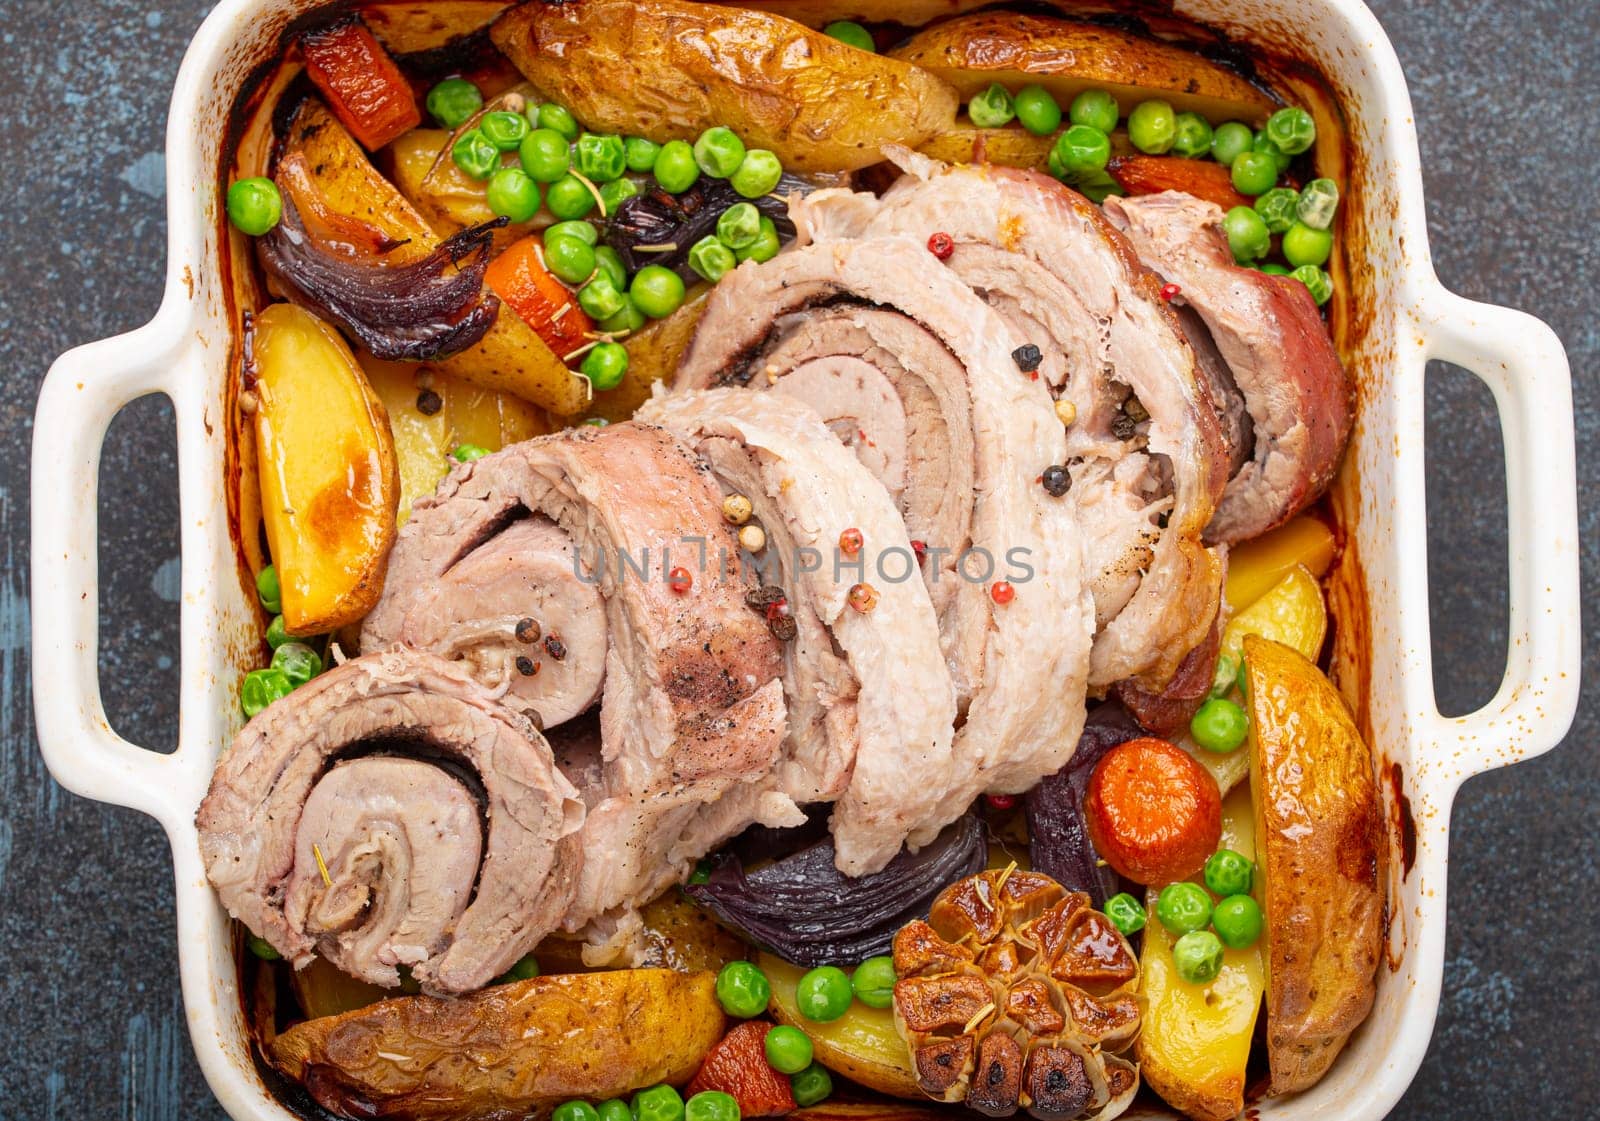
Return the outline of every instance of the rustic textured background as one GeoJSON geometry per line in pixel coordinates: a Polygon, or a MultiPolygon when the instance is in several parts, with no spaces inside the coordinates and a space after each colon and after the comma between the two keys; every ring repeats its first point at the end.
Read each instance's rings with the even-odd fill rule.
{"type": "MultiPolygon", "coordinates": [[[[220,1118],[187,1043],[176,977],[169,859],[161,832],[148,819],[70,797],[49,779],[36,750],[28,688],[27,465],[32,423],[36,387],[53,357],[70,346],[140,325],[158,306],[164,258],[163,145],[165,105],[183,48],[209,6],[196,0],[91,0],[87,3],[0,0],[0,239],[8,267],[0,288],[0,949],[0,1118],[220,1118]]],[[[1423,144],[1434,254],[1443,281],[1468,296],[1523,307],[1552,322],[1571,352],[1579,428],[1585,576],[1600,582],[1596,513],[1600,508],[1600,346],[1596,232],[1600,230],[1600,152],[1591,78],[1600,68],[1600,5],[1590,0],[1375,0],[1411,82],[1423,144]]],[[[1474,1121],[1491,1118],[1585,1119],[1600,1116],[1600,989],[1595,948],[1600,912],[1593,801],[1600,792],[1600,711],[1593,689],[1567,745],[1543,759],[1468,783],[1456,806],[1450,879],[1450,921],[1443,1005],[1425,1067],[1394,1117],[1415,1121],[1474,1121]]],[[[155,397],[130,407],[113,427],[102,467],[102,666],[113,723],[139,743],[170,744],[175,734],[178,569],[172,411],[155,397]]],[[[1498,679],[1506,624],[1501,450],[1489,394],[1471,377],[1440,369],[1429,383],[1430,549],[1438,688],[1444,710],[1463,713],[1489,697],[1498,679]]],[[[1586,643],[1588,680],[1600,680],[1600,643],[1586,643]]]]}

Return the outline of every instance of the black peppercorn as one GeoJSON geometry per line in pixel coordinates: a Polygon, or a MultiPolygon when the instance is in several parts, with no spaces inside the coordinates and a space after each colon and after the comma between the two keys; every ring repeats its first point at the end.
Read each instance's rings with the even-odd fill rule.
{"type": "Polygon", "coordinates": [[[515,661],[516,668],[521,675],[529,677],[533,676],[537,673],[539,668],[538,663],[534,662],[531,658],[524,656],[518,656],[515,661]]]}
{"type": "Polygon", "coordinates": [[[798,634],[798,626],[792,615],[773,615],[769,620],[769,628],[771,632],[779,641],[786,642],[793,641],[798,634]]]}
{"type": "Polygon", "coordinates": [[[1059,465],[1052,465],[1044,470],[1041,479],[1042,484],[1047,493],[1054,497],[1060,497],[1069,491],[1072,481],[1069,473],[1065,466],[1059,465]]]}
{"type": "Polygon", "coordinates": [[[1112,422],[1111,429],[1115,438],[1126,441],[1131,439],[1136,435],[1137,427],[1136,422],[1129,416],[1119,413],[1112,422]]]}
{"type": "Polygon", "coordinates": [[[1018,368],[1025,373],[1031,373],[1037,370],[1042,362],[1042,352],[1038,346],[1031,344],[1025,344],[1012,351],[1012,357],[1018,368]]]}
{"type": "Polygon", "coordinates": [[[545,638],[544,647],[551,658],[557,661],[563,660],[567,653],[567,649],[563,641],[557,636],[553,634],[545,638]]]}
{"type": "Polygon", "coordinates": [[[752,609],[765,612],[768,607],[783,602],[787,599],[787,595],[781,587],[773,585],[765,585],[758,588],[747,591],[745,598],[746,605],[752,609]]]}
{"type": "Polygon", "coordinates": [[[430,388],[419,393],[416,403],[417,410],[426,416],[433,416],[439,413],[443,406],[442,397],[436,392],[430,388]]]}
{"type": "Polygon", "coordinates": [[[541,628],[539,623],[532,618],[522,618],[516,625],[514,633],[517,641],[527,644],[538,641],[541,635],[541,628]]]}

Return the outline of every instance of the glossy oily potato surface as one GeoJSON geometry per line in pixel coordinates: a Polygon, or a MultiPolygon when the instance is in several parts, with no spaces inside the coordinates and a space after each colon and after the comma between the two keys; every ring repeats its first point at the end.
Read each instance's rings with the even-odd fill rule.
{"type": "Polygon", "coordinates": [[[947,84],[915,66],[851,47],[786,19],[757,12],[675,0],[577,0],[560,4],[534,0],[496,21],[493,40],[543,96],[563,103],[593,131],[640,135],[658,142],[696,139],[704,129],[719,125],[733,129],[750,149],[770,149],[792,172],[853,170],[878,162],[884,143],[917,145],[954,121],[958,97],[947,84]]]}
{"type": "Polygon", "coordinates": [[[1273,1094],[1309,1088],[1324,1074],[1372,1005],[1382,937],[1382,821],[1371,756],[1342,697],[1316,666],[1286,646],[1251,634],[1243,642],[1250,709],[1251,784],[1255,792],[1257,862],[1265,880],[1264,906],[1268,955],[1267,1037],[1273,1094]]]}
{"type": "Polygon", "coordinates": [[[296,1024],[269,1045],[272,1063],[299,1081],[314,1073],[311,1090],[320,1103],[344,1116],[405,1115],[420,1118],[458,1118],[472,1116],[547,1116],[554,1106],[576,1097],[598,1102],[662,1082],[683,1085],[721,1035],[725,1020],[714,993],[714,973],[638,969],[548,976],[495,986],[463,998],[400,997],[344,1014],[296,1024]]]}
{"type": "Polygon", "coordinates": [[[778,1022],[798,1028],[811,1038],[816,1060],[829,1069],[881,1093],[918,1101],[927,1100],[917,1083],[906,1044],[896,1029],[892,1008],[874,1009],[854,1000],[844,1016],[826,1023],[809,1020],[801,1014],[796,997],[797,987],[806,970],[768,954],[760,954],[758,963],[770,981],[772,992],[771,1013],[778,1022]]]}
{"type": "Polygon", "coordinates": [[[393,542],[400,480],[384,407],[368,385],[352,353],[336,331],[296,305],[275,304],[255,317],[253,347],[258,404],[255,420],[265,528],[281,584],[284,621],[290,634],[315,634],[335,629],[365,616],[381,594],[389,549],[393,542]]]}

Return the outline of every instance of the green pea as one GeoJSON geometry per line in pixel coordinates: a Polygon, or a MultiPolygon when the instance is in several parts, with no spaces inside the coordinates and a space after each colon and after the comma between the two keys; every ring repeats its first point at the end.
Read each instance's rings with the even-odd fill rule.
{"type": "Polygon", "coordinates": [[[818,1104],[824,1100],[831,1094],[833,1087],[830,1074],[825,1068],[814,1062],[804,1070],[791,1076],[791,1091],[797,1105],[803,1108],[818,1104]]]}
{"type": "Polygon", "coordinates": [[[278,187],[271,179],[263,177],[240,179],[231,184],[226,195],[226,210],[231,223],[242,232],[251,236],[261,236],[273,229],[281,219],[282,201],[278,187]]]}
{"type": "Polygon", "coordinates": [[[585,355],[580,367],[580,372],[589,379],[594,390],[611,390],[621,384],[628,368],[629,357],[626,348],[615,342],[600,342],[585,355]]]}
{"type": "Polygon", "coordinates": [[[700,171],[695,159],[694,149],[685,141],[673,140],[663,145],[654,165],[653,173],[657,183],[664,190],[674,194],[680,194],[688,190],[699,179],[700,171]]]}
{"type": "Polygon", "coordinates": [[[504,167],[492,173],[486,193],[486,200],[494,213],[507,218],[513,223],[522,223],[532,220],[542,204],[538,185],[525,171],[515,167],[504,167]]]}
{"type": "Polygon", "coordinates": [[[639,310],[649,317],[659,319],[671,314],[682,304],[685,293],[684,281],[673,270],[657,265],[647,265],[639,270],[633,278],[629,288],[629,293],[639,310]]]}
{"type": "Polygon", "coordinates": [[[287,632],[282,614],[278,614],[273,617],[266,631],[266,640],[270,648],[275,649],[292,639],[287,632]]]}
{"type": "Polygon", "coordinates": [[[1248,126],[1240,122],[1233,121],[1217,126],[1213,133],[1212,144],[1212,156],[1217,162],[1230,167],[1238,156],[1249,150],[1254,139],[1254,133],[1248,126]]]}
{"type": "Polygon", "coordinates": [[[1067,116],[1071,124],[1091,127],[1108,134],[1115,130],[1120,119],[1120,108],[1114,96],[1108,90],[1093,88],[1080,93],[1073,99],[1067,116]]]}
{"type": "Polygon", "coordinates": [[[1089,181],[1106,168],[1111,154],[1111,144],[1108,134],[1090,125],[1072,125],[1063,131],[1057,139],[1052,150],[1052,156],[1055,162],[1052,170],[1059,168],[1056,176],[1070,182],[1089,181]]]}
{"type": "Polygon", "coordinates": [[[763,215],[760,220],[760,232],[756,240],[749,245],[735,251],[735,255],[741,263],[747,260],[754,260],[758,262],[764,262],[775,257],[781,248],[781,243],[774,223],[771,218],[763,215]]]}
{"type": "Polygon", "coordinates": [[[609,1099],[599,1104],[596,1108],[600,1121],[634,1121],[633,1115],[627,1102],[620,1099],[609,1099]]]}
{"type": "Polygon", "coordinates": [[[552,1112],[551,1121],[599,1121],[599,1116],[595,1109],[585,1101],[579,1100],[572,1100],[557,1106],[552,1112]]]}
{"type": "Polygon", "coordinates": [[[1204,117],[1192,112],[1185,112],[1177,115],[1172,151],[1177,155],[1187,158],[1196,158],[1210,153],[1214,131],[1204,117]]]}
{"type": "Polygon", "coordinates": [[[736,192],[745,198],[758,198],[768,194],[777,188],[784,170],[776,154],[764,149],[752,149],[747,152],[743,161],[730,178],[730,183],[736,192]]]}
{"type": "Polygon", "coordinates": [[[606,216],[614,215],[624,202],[640,193],[640,188],[632,179],[620,178],[604,183],[599,189],[603,211],[606,216]]]}
{"type": "Polygon", "coordinates": [[[292,641],[283,644],[274,651],[270,667],[284,673],[294,688],[303,685],[322,672],[322,659],[313,648],[302,642],[292,641]]]}
{"type": "Polygon", "coordinates": [[[578,300],[581,308],[595,321],[607,319],[623,309],[627,296],[604,271],[596,273],[578,292],[578,300]]]}
{"type": "Polygon", "coordinates": [[[757,240],[761,232],[761,213],[752,203],[742,202],[731,206],[719,216],[716,228],[716,236],[728,248],[736,250],[745,248],[757,240]]]}
{"type": "Polygon", "coordinates": [[[596,265],[595,251],[589,244],[577,238],[565,236],[550,237],[547,233],[543,245],[544,261],[547,269],[567,284],[582,285],[595,273],[596,265]]]}
{"type": "Polygon", "coordinates": [[[1108,196],[1125,194],[1122,188],[1107,172],[1103,171],[1073,185],[1077,190],[1096,204],[1103,203],[1108,196]]]}
{"type": "Polygon", "coordinates": [[[597,183],[607,182],[620,178],[626,170],[626,157],[624,143],[620,136],[608,134],[603,135],[585,132],[580,135],[575,146],[575,159],[577,170],[587,178],[597,183]]]}
{"type": "Polygon", "coordinates": [[[808,1019],[819,1022],[829,1022],[841,1018],[848,1010],[854,993],[849,978],[839,967],[823,966],[812,969],[802,976],[796,989],[795,1000],[801,1014],[808,1019]]]}
{"type": "Polygon", "coordinates": [[[886,954],[865,959],[856,969],[851,978],[852,989],[857,1000],[868,1007],[878,1009],[888,1008],[893,1002],[893,992],[897,977],[892,957],[886,954]]]}
{"type": "Polygon", "coordinates": [[[1260,937],[1263,925],[1261,908],[1254,898],[1246,894],[1237,894],[1225,898],[1217,904],[1213,912],[1213,927],[1222,944],[1235,949],[1245,949],[1254,944],[1260,937]]]}
{"type": "Polygon", "coordinates": [[[1130,894],[1123,892],[1113,896],[1106,901],[1104,912],[1113,925],[1127,937],[1146,927],[1147,915],[1142,904],[1130,894]]]}
{"type": "MultiPolygon", "coordinates": [[[[618,336],[624,336],[640,330],[648,320],[639,310],[630,298],[625,297],[623,306],[619,311],[598,323],[599,331],[618,336]]],[[[696,882],[691,878],[691,883],[696,882]]]]}
{"type": "Polygon", "coordinates": [[[1274,187],[1258,196],[1253,207],[1262,217],[1269,231],[1274,234],[1283,234],[1294,224],[1299,195],[1294,189],[1285,187],[1274,187]]]}
{"type": "Polygon", "coordinates": [[[696,865],[687,882],[691,885],[696,885],[708,883],[711,875],[712,867],[708,860],[701,859],[696,865]]]}
{"type": "Polygon", "coordinates": [[[1241,671],[1240,660],[1225,653],[1219,656],[1214,672],[1212,684],[1209,692],[1211,697],[1223,697],[1233,689],[1241,671]]]}
{"type": "Polygon", "coordinates": [[[293,689],[293,684],[281,669],[270,668],[251,671],[245,675],[240,691],[240,704],[243,714],[248,718],[253,718],[273,702],[289,694],[293,689]]]}
{"type": "Polygon", "coordinates": [[[577,121],[567,109],[553,102],[546,102],[538,106],[536,123],[539,128],[553,131],[559,134],[567,142],[575,140],[579,135],[580,127],[577,121]]]}
{"type": "Polygon", "coordinates": [[[738,263],[733,251],[714,235],[706,235],[692,246],[688,255],[688,263],[693,270],[704,279],[713,283],[719,280],[738,263]]]}
{"type": "Polygon", "coordinates": [[[716,126],[704,130],[693,146],[693,154],[700,171],[713,178],[730,178],[745,158],[746,150],[744,144],[734,132],[725,126],[716,126]]]}
{"type": "Polygon", "coordinates": [[[558,132],[547,128],[533,129],[519,144],[519,159],[522,169],[537,182],[545,184],[554,183],[567,175],[570,166],[568,141],[558,132]]]}
{"type": "Polygon", "coordinates": [[[1254,877],[1254,863],[1247,857],[1231,849],[1219,849],[1205,863],[1203,876],[1208,890],[1221,897],[1246,894],[1251,891],[1254,877]]]}
{"type": "Polygon", "coordinates": [[[722,1091],[708,1090],[693,1094],[685,1104],[685,1121],[741,1121],[741,1112],[737,1100],[731,1095],[722,1091]]]}
{"type": "Polygon", "coordinates": [[[251,933],[247,933],[246,940],[247,947],[254,956],[263,961],[274,961],[281,960],[281,955],[268,941],[251,933]]]}
{"type": "Polygon", "coordinates": [[[426,107],[431,116],[443,127],[453,130],[470,118],[481,108],[483,101],[482,93],[474,83],[459,77],[442,80],[432,87],[426,97],[426,107]]]}
{"type": "Polygon", "coordinates": [[[1317,305],[1321,306],[1327,303],[1333,292],[1333,282],[1328,273],[1320,267],[1308,265],[1295,268],[1290,275],[1306,285],[1317,305]]]}
{"type": "Polygon", "coordinates": [[[1240,154],[1231,165],[1231,180],[1234,187],[1239,193],[1249,196],[1258,196],[1273,188],[1277,181],[1278,171],[1270,155],[1251,151],[1240,154]]]}
{"type": "Polygon", "coordinates": [[[631,1101],[630,1112],[637,1121],[684,1121],[684,1104],[682,1098],[672,1086],[658,1085],[638,1092],[631,1101]]]}
{"type": "Polygon", "coordinates": [[[1319,178],[1307,183],[1298,200],[1296,216],[1301,223],[1313,229],[1320,230],[1331,229],[1339,201],[1339,189],[1333,179],[1319,178]]]}
{"type": "Polygon", "coordinates": [[[1314,120],[1306,110],[1296,107],[1289,107],[1276,112],[1268,119],[1264,131],[1282,152],[1292,155],[1300,154],[1310,149],[1316,138],[1316,128],[1314,120]]]}
{"type": "Polygon", "coordinates": [[[502,976],[502,981],[520,981],[533,979],[539,977],[541,970],[536,957],[532,954],[528,954],[517,961],[502,976]]]}
{"type": "Polygon", "coordinates": [[[496,110],[483,115],[477,126],[488,140],[501,152],[515,151],[531,129],[529,123],[523,115],[505,110],[496,110]]]}
{"type": "Polygon", "coordinates": [[[273,613],[281,613],[281,586],[275,565],[269,564],[260,571],[256,578],[256,588],[259,600],[264,610],[273,613]]]}
{"type": "Polygon", "coordinates": [[[1217,935],[1205,930],[1195,930],[1183,935],[1173,944],[1172,951],[1175,970],[1180,978],[1189,984],[1206,984],[1215,979],[1221,969],[1223,958],[1223,947],[1217,935]]]}
{"type": "Polygon", "coordinates": [[[853,47],[876,54],[876,44],[870,32],[859,23],[846,20],[839,20],[827,24],[823,29],[823,33],[829,37],[853,47]]]}
{"type": "Polygon", "coordinates": [[[1271,237],[1264,221],[1251,207],[1240,206],[1229,210],[1223,219],[1223,229],[1236,260],[1242,263],[1247,263],[1265,256],[1271,246],[1271,237]]]}
{"type": "Polygon", "coordinates": [[[450,454],[453,458],[462,463],[473,462],[491,453],[488,448],[468,443],[463,443],[455,447],[450,454]]]}
{"type": "Polygon", "coordinates": [[[1190,728],[1191,736],[1199,746],[1210,752],[1224,754],[1233,752],[1244,743],[1248,729],[1248,718],[1240,706],[1225,698],[1212,698],[1205,701],[1191,719],[1190,728]]]}
{"type": "Polygon", "coordinates": [[[638,173],[647,173],[653,170],[657,158],[661,150],[661,145],[642,137],[629,137],[624,141],[625,161],[629,170],[638,173]]]}
{"type": "Polygon", "coordinates": [[[1003,85],[994,82],[988,88],[969,99],[967,108],[968,116],[974,126],[987,129],[1003,127],[1016,117],[1012,97],[1003,85]]]}
{"type": "Polygon", "coordinates": [[[626,270],[619,253],[610,245],[597,245],[595,249],[596,267],[608,276],[616,287],[620,290],[626,289],[628,279],[626,270]]]}
{"type": "Polygon", "coordinates": [[[1022,126],[1034,135],[1045,136],[1053,134],[1060,125],[1062,117],[1061,108],[1049,91],[1036,84],[1031,84],[1019,90],[1012,101],[1017,119],[1022,126]]]}
{"type": "Polygon", "coordinates": [[[574,175],[569,174],[550,184],[546,192],[546,205],[552,214],[559,219],[581,219],[595,207],[596,199],[588,186],[574,175]]]}
{"type": "Polygon", "coordinates": [[[476,127],[462,134],[452,147],[452,158],[463,173],[474,179],[483,180],[488,179],[499,165],[499,149],[476,127]]]}
{"type": "Polygon", "coordinates": [[[1283,265],[1273,262],[1269,262],[1257,266],[1262,273],[1270,275],[1287,277],[1293,274],[1294,271],[1283,265]]]}
{"type": "Polygon", "coordinates": [[[1164,886],[1158,897],[1156,909],[1157,918],[1166,929],[1174,934],[1183,934],[1201,929],[1209,923],[1212,910],[1211,899],[1204,889],[1191,882],[1183,881],[1164,886]]]}
{"type": "Polygon", "coordinates": [[[1282,252],[1286,261],[1293,267],[1324,265],[1330,257],[1333,243],[1333,236],[1330,230],[1318,230],[1297,222],[1282,237],[1282,252]]]}
{"type": "Polygon", "coordinates": [[[1284,172],[1292,161],[1292,157],[1280,149],[1267,135],[1264,130],[1254,134],[1251,149],[1257,153],[1272,156],[1278,174],[1284,172]]]}
{"type": "Polygon", "coordinates": [[[567,237],[576,239],[591,247],[598,246],[600,235],[595,223],[585,220],[568,220],[555,223],[546,228],[543,235],[546,242],[558,237],[567,237]]]}
{"type": "Polygon", "coordinates": [[[764,1051],[769,1065],[782,1074],[798,1074],[810,1066],[813,1060],[814,1048],[811,1040],[805,1033],[791,1026],[781,1025],[768,1030],[764,1040],[764,1051]]]}
{"type": "Polygon", "coordinates": [[[715,991],[720,1004],[728,1015],[748,1019],[766,1012],[771,995],[770,983],[764,973],[753,963],[746,961],[732,961],[723,966],[716,979],[715,991]]]}
{"type": "Polygon", "coordinates": [[[591,417],[586,419],[582,422],[582,426],[601,428],[608,426],[610,421],[603,417],[591,417]]]}
{"type": "Polygon", "coordinates": [[[1171,105],[1164,100],[1150,100],[1142,103],[1133,110],[1128,119],[1128,135],[1135,147],[1148,154],[1164,154],[1172,148],[1176,134],[1176,115],[1171,105]]]}

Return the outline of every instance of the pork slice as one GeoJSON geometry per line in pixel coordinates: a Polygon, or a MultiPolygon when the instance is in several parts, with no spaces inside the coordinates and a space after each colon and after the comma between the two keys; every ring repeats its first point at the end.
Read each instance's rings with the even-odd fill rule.
{"type": "Polygon", "coordinates": [[[797,222],[825,237],[837,229],[864,236],[901,236],[924,242],[935,231],[950,236],[954,249],[944,262],[1040,353],[1039,376],[1055,396],[1072,403],[1076,417],[1066,436],[1072,503],[1090,551],[1088,562],[1098,627],[1089,683],[1097,691],[1130,676],[1155,689],[1170,678],[1185,653],[1199,643],[1220,594],[1220,569],[1200,540],[1227,477],[1228,446],[1193,352],[1159,292],[1161,282],[1139,264],[1130,246],[1087,199],[1043,175],[1003,168],[949,167],[900,150],[895,156],[908,171],[879,201],[872,216],[863,222],[860,206],[830,196],[793,202],[797,222]]]}
{"type": "Polygon", "coordinates": [[[354,659],[325,673],[263,711],[243,728],[220,761],[195,819],[207,875],[227,910],[299,968],[319,954],[358,978],[396,987],[402,965],[431,993],[459,993],[479,988],[504,971],[563,921],[577,887],[584,855],[577,836],[584,820],[584,803],[556,767],[548,745],[531,722],[505,706],[455,663],[419,652],[395,649],[354,659]]]}
{"type": "Polygon", "coordinates": [[[948,792],[937,814],[917,836],[925,838],[962,812],[978,792],[1022,790],[1070,756],[1081,720],[1093,607],[1083,574],[1083,548],[1065,503],[1050,497],[1037,482],[1044,468],[1065,459],[1065,438],[1044,385],[1019,373],[1011,354],[1024,341],[957,277],[931,266],[924,240],[889,237],[819,243],[786,252],[766,264],[740,266],[715,288],[675,382],[680,390],[723,384],[800,393],[808,376],[822,388],[802,395],[835,421],[839,396],[870,401],[852,383],[861,366],[839,362],[836,348],[810,341],[826,330],[854,339],[847,356],[875,369],[896,387],[902,416],[939,418],[950,437],[943,448],[909,431],[903,512],[938,509],[943,498],[927,495],[912,464],[917,453],[929,456],[925,478],[965,470],[960,451],[971,450],[972,487],[948,492],[971,509],[966,541],[928,542],[924,576],[934,585],[949,571],[956,584],[939,616],[953,681],[966,718],[955,739],[951,773],[920,778],[948,792]],[[1007,576],[1015,583],[1016,601],[1002,606],[991,599],[990,584],[1007,576]],[[898,388],[915,382],[925,404],[898,388]]]}
{"type": "MultiPolygon", "coordinates": [[[[747,610],[733,535],[721,516],[719,491],[703,465],[680,441],[657,427],[623,424],[573,430],[527,442],[454,469],[434,495],[419,500],[393,551],[383,597],[363,626],[363,646],[409,641],[434,625],[440,582],[477,556],[489,556],[485,571],[499,573],[497,542],[513,554],[529,519],[545,519],[577,554],[578,571],[551,578],[543,593],[563,600],[571,634],[578,614],[602,612],[605,640],[587,642],[584,649],[603,651],[604,665],[582,670],[601,684],[599,766],[574,766],[589,809],[582,840],[588,859],[563,927],[572,932],[613,911],[612,927],[625,927],[630,910],[684,877],[697,858],[749,823],[792,824],[803,817],[793,802],[763,784],[782,752],[785,730],[781,650],[762,620],[747,610]],[[668,574],[685,568],[690,586],[673,585],[668,574]]],[[[523,609],[525,564],[474,601],[473,615],[505,618],[523,609]],[[494,603],[495,590],[514,596],[515,606],[494,603]]]]}
{"type": "Polygon", "coordinates": [[[837,867],[850,876],[879,871],[907,842],[925,843],[943,793],[923,778],[950,771],[956,700],[940,648],[937,620],[897,506],[876,479],[805,404],[780,392],[761,396],[735,389],[711,389],[656,398],[638,416],[678,432],[705,457],[726,488],[748,497],[767,536],[762,582],[782,587],[798,634],[787,650],[788,707],[791,712],[789,762],[778,774],[786,792],[797,801],[836,800],[832,823],[837,867]],[[847,602],[856,584],[868,584],[876,601],[863,612],[847,602]],[[849,528],[862,535],[856,554],[843,553],[839,538],[849,528]]]}
{"type": "Polygon", "coordinates": [[[1273,276],[1236,265],[1221,227],[1224,212],[1214,204],[1177,191],[1134,198],[1107,200],[1106,216],[1127,234],[1143,260],[1182,290],[1178,299],[1192,308],[1203,322],[1241,397],[1252,427],[1248,458],[1234,471],[1206,533],[1207,541],[1231,544],[1256,536],[1289,519],[1321,495],[1337,468],[1352,425],[1351,386],[1315,304],[1304,285],[1290,278],[1273,276]]]}

